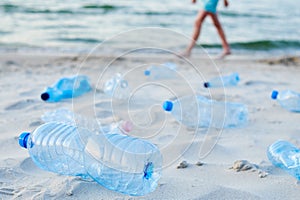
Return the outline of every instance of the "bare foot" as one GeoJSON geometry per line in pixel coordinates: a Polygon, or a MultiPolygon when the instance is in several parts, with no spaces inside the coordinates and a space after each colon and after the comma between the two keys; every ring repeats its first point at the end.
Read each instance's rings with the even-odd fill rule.
{"type": "Polygon", "coordinates": [[[185,51],[181,53],[178,55],[186,58],[189,58],[191,56],[191,52],[189,51],[185,51]]]}
{"type": "Polygon", "coordinates": [[[217,57],[216,59],[220,60],[225,58],[227,56],[231,54],[231,51],[229,50],[227,51],[223,51],[223,53],[218,56],[217,57]]]}

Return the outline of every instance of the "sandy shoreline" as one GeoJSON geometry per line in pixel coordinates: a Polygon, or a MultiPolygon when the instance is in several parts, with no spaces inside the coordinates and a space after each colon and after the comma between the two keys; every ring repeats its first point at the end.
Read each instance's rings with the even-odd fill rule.
{"type": "MultiPolygon", "coordinates": [[[[273,167],[266,157],[266,147],[278,139],[284,139],[300,146],[299,134],[300,130],[298,123],[300,115],[296,113],[290,113],[281,108],[278,104],[270,99],[270,94],[273,89],[281,90],[288,89],[300,92],[299,78],[300,66],[298,57],[290,58],[276,58],[261,60],[233,57],[223,60],[216,60],[214,64],[206,58],[193,56],[188,63],[173,56],[156,55],[124,57],[116,59],[112,57],[94,56],[83,61],[85,57],[77,55],[48,55],[12,54],[0,54],[1,97],[0,110],[0,199],[180,199],[299,199],[300,191],[295,179],[279,169],[273,167]],[[197,134],[193,131],[181,126],[169,115],[154,115],[156,122],[166,121],[168,125],[164,128],[164,133],[154,138],[154,142],[160,145],[164,160],[163,175],[155,192],[140,198],[130,197],[108,190],[93,182],[82,181],[78,178],[61,176],[39,170],[32,162],[27,151],[19,147],[17,139],[21,132],[33,130],[42,123],[40,117],[44,112],[63,107],[69,108],[81,114],[99,118],[104,122],[108,123],[121,116],[128,116],[126,112],[116,107],[113,113],[108,103],[109,99],[102,93],[102,83],[110,76],[118,71],[128,73],[128,78],[136,87],[144,81],[143,76],[139,75],[145,64],[171,62],[177,63],[179,72],[182,77],[179,81],[161,82],[167,86],[168,91],[174,91],[177,96],[185,95],[193,91],[207,96],[211,95],[214,99],[232,101],[247,104],[249,112],[249,121],[246,127],[235,129],[226,129],[221,132],[214,130],[209,131],[202,129],[197,134]],[[73,75],[79,72],[79,67],[81,73],[89,76],[95,87],[93,93],[74,99],[52,104],[43,102],[38,98],[47,85],[51,85],[60,77],[73,75]],[[233,88],[206,90],[201,87],[203,82],[219,74],[228,74],[232,72],[239,72],[241,79],[239,86],[233,88]],[[208,156],[202,159],[204,166],[197,166],[199,147],[204,142],[215,142],[219,135],[219,140],[208,156]],[[257,165],[259,169],[254,171],[236,171],[229,169],[236,160],[246,160],[257,165]],[[188,162],[188,167],[183,169],[177,169],[178,164],[184,160],[188,162]],[[259,170],[269,173],[264,179],[259,177],[259,170]]],[[[171,97],[164,89],[156,88],[153,93],[148,96],[144,96],[140,93],[146,103],[151,103],[150,99],[156,99],[155,103],[171,97]]],[[[145,110],[142,106],[134,109],[138,114],[132,113],[133,120],[137,120],[139,113],[145,110]]],[[[134,133],[138,136],[143,137],[143,133],[134,133]]]]}

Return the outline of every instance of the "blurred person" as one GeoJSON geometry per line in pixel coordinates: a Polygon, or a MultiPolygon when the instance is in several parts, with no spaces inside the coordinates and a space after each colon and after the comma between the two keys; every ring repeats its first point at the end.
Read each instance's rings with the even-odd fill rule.
{"type": "MultiPolygon", "coordinates": [[[[193,39],[190,44],[182,55],[188,57],[191,55],[191,52],[193,48],[196,44],[196,42],[199,37],[201,29],[201,27],[204,21],[207,16],[210,16],[213,22],[213,23],[217,30],[222,42],[223,51],[220,55],[219,58],[221,59],[230,54],[231,54],[230,46],[229,45],[226,39],[226,37],[221,24],[219,20],[217,15],[216,10],[219,0],[202,0],[203,2],[203,10],[199,10],[198,14],[196,18],[194,26],[194,30],[192,38],[193,39]]],[[[224,6],[226,7],[230,6],[227,0],[224,0],[224,6]]],[[[197,0],[192,0],[192,3],[196,3],[197,0]]]]}

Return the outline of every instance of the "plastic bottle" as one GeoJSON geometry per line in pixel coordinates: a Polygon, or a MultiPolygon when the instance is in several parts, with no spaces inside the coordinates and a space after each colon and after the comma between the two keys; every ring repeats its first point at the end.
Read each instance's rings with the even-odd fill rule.
{"type": "Polygon", "coordinates": [[[42,125],[36,129],[33,133],[22,133],[19,138],[19,143],[21,147],[27,148],[32,159],[36,165],[45,170],[64,175],[79,176],[86,178],[90,177],[97,182],[108,189],[130,195],[140,196],[146,194],[155,190],[158,181],[161,176],[162,162],[162,156],[158,148],[150,142],[122,134],[109,133],[111,134],[96,134],[86,129],[56,122],[51,122],[42,125]]]}
{"type": "Polygon", "coordinates": [[[130,132],[132,130],[133,126],[132,122],[122,120],[114,123],[109,124],[101,125],[94,119],[90,119],[84,116],[75,113],[66,108],[61,108],[53,111],[47,112],[41,117],[42,121],[46,123],[49,122],[59,122],[72,125],[81,127],[89,129],[90,131],[97,132],[102,131],[100,132],[107,133],[114,132],[118,132],[126,134],[130,132]]]}
{"type": "Polygon", "coordinates": [[[233,73],[231,74],[226,76],[220,77],[216,77],[212,79],[208,82],[205,82],[204,85],[205,88],[222,87],[232,86],[236,86],[240,80],[238,73],[233,73]]]}
{"type": "Polygon", "coordinates": [[[128,98],[130,93],[128,84],[127,80],[124,79],[120,73],[116,73],[111,79],[107,80],[104,86],[104,93],[108,95],[117,99],[126,99],[128,98]]]}
{"type": "Polygon", "coordinates": [[[248,111],[246,106],[240,103],[222,102],[211,100],[199,95],[194,96],[192,95],[182,97],[174,101],[165,101],[163,105],[163,110],[171,112],[171,113],[177,121],[178,121],[190,128],[201,127],[229,128],[239,127],[247,123],[247,119],[248,111]]]}
{"type": "Polygon", "coordinates": [[[79,96],[91,90],[91,85],[88,77],[83,75],[77,75],[79,76],[68,77],[62,78],[55,84],[51,87],[48,87],[45,92],[41,94],[41,99],[48,102],[57,102],[65,98],[70,98],[79,96]]]}
{"type": "Polygon", "coordinates": [[[278,167],[286,171],[297,179],[300,180],[300,149],[295,146],[287,141],[279,140],[274,143],[268,147],[267,154],[268,157],[274,166],[278,167]]]}
{"type": "Polygon", "coordinates": [[[287,110],[291,111],[292,112],[300,112],[300,94],[290,90],[285,90],[281,92],[274,90],[271,95],[271,98],[278,101],[281,106],[287,110]]]}
{"type": "Polygon", "coordinates": [[[168,62],[169,63],[165,63],[159,66],[157,66],[153,65],[146,70],[144,71],[144,75],[148,77],[153,80],[167,79],[171,79],[176,77],[177,76],[176,69],[176,64],[168,62]]]}

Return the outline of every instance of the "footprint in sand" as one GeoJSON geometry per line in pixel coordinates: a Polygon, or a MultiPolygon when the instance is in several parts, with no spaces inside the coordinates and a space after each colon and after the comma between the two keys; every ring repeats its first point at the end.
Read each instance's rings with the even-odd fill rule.
{"type": "Polygon", "coordinates": [[[158,142],[161,144],[166,144],[171,142],[175,137],[175,135],[165,135],[160,137],[157,139],[157,143],[158,142]]]}
{"type": "Polygon", "coordinates": [[[44,123],[41,121],[33,121],[35,122],[31,122],[29,125],[29,127],[36,127],[41,125],[44,123]]]}
{"type": "Polygon", "coordinates": [[[99,111],[101,112],[97,112],[97,117],[100,118],[106,118],[114,116],[113,115],[112,111],[99,111]]]}
{"type": "Polygon", "coordinates": [[[18,110],[23,109],[31,105],[36,102],[35,100],[31,99],[25,99],[27,100],[22,100],[12,104],[6,107],[5,110],[9,111],[12,110],[18,110]]]}
{"type": "Polygon", "coordinates": [[[31,95],[36,94],[36,90],[34,88],[33,90],[25,91],[20,93],[19,95],[22,96],[33,96],[31,95]]]}
{"type": "Polygon", "coordinates": [[[16,193],[14,189],[10,188],[0,188],[0,197],[3,195],[11,195],[12,196],[16,194],[14,193],[16,193]]]}
{"type": "Polygon", "coordinates": [[[12,60],[9,60],[5,62],[5,65],[9,66],[16,65],[14,66],[19,66],[19,64],[12,60]]]}
{"type": "Polygon", "coordinates": [[[51,176],[51,173],[43,170],[36,166],[34,162],[30,159],[32,158],[27,158],[21,162],[20,167],[22,171],[26,174],[34,176],[43,177],[47,177],[51,176]]]}
{"type": "Polygon", "coordinates": [[[100,108],[107,110],[111,110],[112,105],[110,101],[108,102],[103,102],[97,103],[96,102],[95,107],[100,108]]]}
{"type": "MultiPolygon", "coordinates": [[[[276,84],[274,82],[262,81],[248,81],[244,83],[246,84],[244,85],[250,86],[263,85],[267,85],[267,86],[276,84]]],[[[280,85],[287,85],[287,83],[285,82],[281,82],[280,85]]]]}
{"type": "Polygon", "coordinates": [[[10,167],[2,167],[4,168],[0,168],[0,183],[11,183],[15,181],[19,178],[22,178],[23,176],[23,174],[14,168],[10,167]]]}

